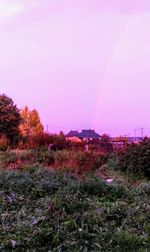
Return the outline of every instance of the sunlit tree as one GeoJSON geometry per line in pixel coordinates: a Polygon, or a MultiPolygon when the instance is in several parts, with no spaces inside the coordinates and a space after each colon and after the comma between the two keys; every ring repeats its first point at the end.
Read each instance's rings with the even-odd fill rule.
{"type": "Polygon", "coordinates": [[[30,111],[28,107],[26,106],[21,112],[21,116],[22,120],[19,128],[20,128],[21,135],[24,137],[32,137],[40,134],[44,132],[43,131],[44,129],[42,124],[38,113],[36,109],[30,111]]]}

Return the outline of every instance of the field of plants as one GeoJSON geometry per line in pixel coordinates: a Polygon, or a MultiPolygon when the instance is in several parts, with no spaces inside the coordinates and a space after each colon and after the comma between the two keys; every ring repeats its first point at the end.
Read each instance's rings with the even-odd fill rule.
{"type": "Polygon", "coordinates": [[[0,178],[0,211],[1,215],[0,230],[0,251],[57,251],[142,251],[149,251],[150,247],[150,204],[149,200],[150,194],[150,184],[144,183],[137,187],[125,186],[121,184],[114,183],[110,185],[95,176],[87,177],[86,180],[75,178],[73,175],[61,173],[53,173],[42,168],[35,167],[27,171],[1,171],[0,178]]]}
{"type": "Polygon", "coordinates": [[[27,251],[32,252],[41,251],[45,252],[56,251],[77,251],[138,252],[150,252],[150,180],[150,140],[145,140],[141,144],[130,146],[125,150],[114,153],[108,154],[96,151],[88,151],[90,152],[69,150],[49,151],[45,149],[0,152],[0,251],[4,252],[15,251],[27,251]]]}

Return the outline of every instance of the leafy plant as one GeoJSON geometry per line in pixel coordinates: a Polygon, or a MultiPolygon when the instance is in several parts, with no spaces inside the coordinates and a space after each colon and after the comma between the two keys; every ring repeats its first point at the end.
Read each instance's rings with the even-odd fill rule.
{"type": "Polygon", "coordinates": [[[24,171],[12,171],[4,170],[0,171],[0,212],[1,216],[0,221],[0,249],[2,252],[17,251],[76,251],[119,251],[132,251],[150,251],[150,227],[149,222],[150,218],[149,209],[150,211],[149,196],[149,185],[147,184],[138,189],[124,187],[116,184],[109,185],[95,177],[90,177],[85,180],[80,180],[68,173],[53,173],[45,169],[41,169],[36,166],[24,171]]]}
{"type": "Polygon", "coordinates": [[[149,178],[150,178],[150,139],[145,139],[145,140],[138,144],[134,144],[130,146],[128,146],[126,150],[120,151],[114,156],[113,157],[113,161],[115,162],[115,166],[113,166],[117,169],[119,169],[128,173],[131,173],[137,176],[145,176],[149,178]]]}

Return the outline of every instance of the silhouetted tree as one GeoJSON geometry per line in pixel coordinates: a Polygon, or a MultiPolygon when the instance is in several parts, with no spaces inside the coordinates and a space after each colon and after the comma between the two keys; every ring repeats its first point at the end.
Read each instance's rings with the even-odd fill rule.
{"type": "Polygon", "coordinates": [[[20,115],[19,110],[15,104],[14,104],[13,100],[4,94],[0,95],[0,136],[5,135],[8,139],[9,140],[11,145],[17,143],[17,142],[19,139],[19,126],[21,119],[20,115]]]}

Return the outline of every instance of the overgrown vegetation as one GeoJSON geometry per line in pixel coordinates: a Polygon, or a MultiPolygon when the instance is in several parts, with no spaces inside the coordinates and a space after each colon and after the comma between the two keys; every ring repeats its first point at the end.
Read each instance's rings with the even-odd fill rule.
{"type": "Polygon", "coordinates": [[[63,148],[63,142],[59,141],[56,141],[58,149],[48,150],[47,147],[40,148],[36,148],[32,150],[25,150],[11,151],[1,152],[0,157],[1,163],[4,168],[20,169],[20,167],[27,167],[36,163],[46,166],[54,170],[68,170],[77,173],[81,174],[87,172],[94,171],[103,165],[106,164],[111,168],[115,170],[119,170],[132,175],[139,177],[145,177],[150,178],[150,139],[146,139],[138,144],[134,144],[129,146],[125,149],[114,152],[109,154],[100,150],[91,150],[87,152],[82,148],[81,149],[77,146],[71,147],[73,146],[63,148]]]}
{"type": "Polygon", "coordinates": [[[45,149],[38,149],[36,150],[32,150],[28,151],[24,150],[20,151],[15,151],[1,152],[0,157],[1,162],[1,166],[6,169],[12,169],[27,170],[29,169],[31,165],[35,164],[35,163],[45,167],[45,166],[54,171],[59,170],[63,170],[71,172],[78,174],[81,174],[89,172],[94,171],[98,168],[105,163],[108,157],[107,155],[100,152],[96,152],[92,151],[91,152],[77,151],[76,152],[72,150],[49,151],[45,149]]]}
{"type": "Polygon", "coordinates": [[[119,152],[112,155],[110,159],[111,163],[110,161],[111,164],[114,168],[115,169],[121,170],[127,173],[136,175],[137,176],[144,176],[150,179],[150,139],[148,138],[144,138],[146,139],[142,141],[138,144],[134,144],[127,147],[129,148],[119,151],[119,152]]]}
{"type": "Polygon", "coordinates": [[[0,224],[0,251],[6,252],[13,251],[69,251],[122,251],[127,252],[138,251],[145,252],[150,250],[150,184],[145,185],[137,189],[115,184],[110,185],[96,177],[87,177],[86,180],[80,180],[69,174],[54,173],[42,168],[34,167],[27,171],[14,171],[2,170],[0,173],[0,211],[1,215],[0,224]]]}
{"type": "Polygon", "coordinates": [[[145,179],[140,182],[141,177],[149,178],[149,156],[150,142],[148,139],[138,145],[129,146],[127,149],[111,154],[96,150],[86,151],[77,148],[47,150],[47,147],[23,150],[0,151],[0,158],[0,251],[4,252],[15,251],[76,251],[110,251],[127,252],[133,251],[146,252],[150,251],[150,183],[145,179]],[[110,185],[106,178],[113,178],[113,183],[110,185]]]}
{"type": "Polygon", "coordinates": [[[20,112],[11,99],[5,95],[0,95],[0,251],[4,252],[15,251],[26,251],[30,252],[39,251],[56,251],[60,252],[67,251],[81,251],[86,252],[90,251],[139,252],[150,252],[150,182],[148,182],[150,178],[150,139],[146,139],[140,143],[131,145],[126,148],[115,152],[109,136],[104,134],[100,139],[89,141],[87,149],[87,142],[75,143],[68,141],[63,133],[51,135],[44,132],[37,110],[29,111],[28,106],[20,112]]]}

